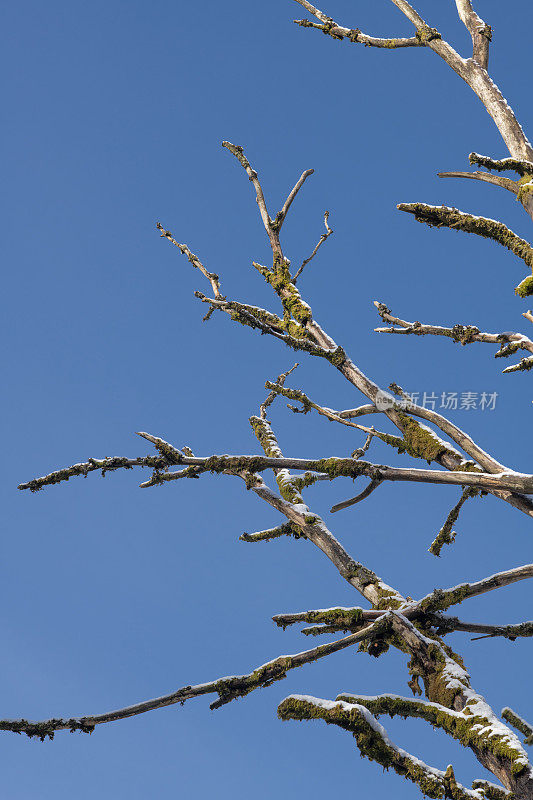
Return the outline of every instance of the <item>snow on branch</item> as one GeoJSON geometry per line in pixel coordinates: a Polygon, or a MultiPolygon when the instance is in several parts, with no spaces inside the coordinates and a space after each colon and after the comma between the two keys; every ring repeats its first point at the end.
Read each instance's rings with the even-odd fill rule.
{"type": "Polygon", "coordinates": [[[501,712],[501,716],[515,728],[525,736],[524,744],[528,745],[533,745],[533,727],[521,717],[508,707],[504,707],[501,712]]]}
{"type": "Polygon", "coordinates": [[[471,35],[473,46],[473,58],[482,68],[486,70],[488,66],[490,42],[492,38],[492,31],[491,26],[486,24],[477,14],[473,9],[471,0],[456,0],[456,4],[460,18],[471,35]]]}
{"type": "Polygon", "coordinates": [[[533,161],[513,158],[495,159],[473,152],[469,154],[469,160],[470,164],[475,165],[482,166],[490,170],[501,171],[512,171],[516,172],[522,177],[530,176],[533,172],[533,161]]]}
{"type": "Polygon", "coordinates": [[[435,590],[417,602],[410,610],[429,611],[442,611],[471,597],[486,593],[494,589],[506,586],[518,581],[533,577],[533,564],[528,564],[498,573],[473,583],[464,583],[444,590],[440,589],[435,590]]]}
{"type": "Polygon", "coordinates": [[[482,800],[483,795],[480,791],[467,789],[457,783],[451,766],[444,772],[429,766],[393,743],[385,729],[365,706],[341,701],[329,701],[305,695],[290,695],[278,706],[278,716],[283,720],[301,720],[322,719],[328,724],[334,724],[352,733],[362,756],[379,763],[386,769],[392,768],[396,773],[418,785],[424,795],[434,798],[452,797],[456,800],[482,800]]]}
{"type": "Polygon", "coordinates": [[[272,528],[250,534],[245,532],[238,538],[242,541],[250,543],[261,541],[267,541],[284,536],[291,536],[295,538],[306,538],[304,533],[292,522],[288,522],[272,528]]]}

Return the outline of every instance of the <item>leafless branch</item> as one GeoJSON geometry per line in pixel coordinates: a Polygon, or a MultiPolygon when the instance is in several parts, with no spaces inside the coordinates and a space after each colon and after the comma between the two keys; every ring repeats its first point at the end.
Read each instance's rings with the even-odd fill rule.
{"type": "MultiPolygon", "coordinates": [[[[376,300],[374,304],[377,308],[380,316],[384,321],[399,327],[376,328],[375,332],[422,336],[427,335],[443,336],[451,339],[455,342],[465,345],[475,342],[499,344],[499,348],[494,357],[507,357],[521,349],[533,353],[533,341],[523,334],[510,331],[499,333],[491,333],[481,332],[477,326],[457,324],[452,327],[439,326],[418,322],[409,322],[392,315],[389,308],[376,300]]],[[[508,368],[503,372],[509,372],[524,368],[518,364],[508,368]]]]}
{"type": "Polygon", "coordinates": [[[464,583],[446,590],[437,589],[411,606],[409,610],[413,612],[424,611],[443,611],[450,607],[459,603],[466,599],[509,585],[518,581],[533,577],[533,564],[528,564],[498,573],[473,583],[464,583]]]}
{"type": "Polygon", "coordinates": [[[446,544],[451,544],[455,539],[456,533],[453,529],[463,505],[468,498],[475,496],[478,493],[470,488],[463,490],[459,500],[449,513],[445,522],[429,549],[429,552],[436,556],[440,556],[441,549],[446,544]]]}
{"type": "Polygon", "coordinates": [[[58,483],[80,475],[86,477],[89,472],[101,470],[103,476],[107,473],[119,469],[131,469],[137,466],[150,467],[156,470],[168,469],[169,463],[165,458],[154,456],[147,456],[132,459],[121,457],[107,457],[103,459],[90,458],[87,462],[77,463],[69,467],[55,471],[45,476],[31,480],[18,486],[20,490],[28,489],[33,492],[38,491],[45,486],[58,483]]]}
{"type": "Polygon", "coordinates": [[[299,179],[289,194],[281,210],[274,219],[279,231],[283,223],[290,207],[296,196],[307,178],[314,173],[314,169],[309,169],[304,171],[299,179]]]}
{"type": "MultiPolygon", "coordinates": [[[[318,25],[307,20],[295,20],[294,22],[303,27],[312,27],[318,29],[334,38],[340,39],[347,38],[353,42],[361,43],[367,46],[390,49],[425,46],[426,42],[422,34],[408,38],[390,38],[386,39],[365,34],[357,28],[347,28],[338,24],[330,17],[325,14],[306,0],[295,0],[323,24],[318,25]]],[[[427,27],[419,17],[420,21],[419,26],[422,30],[427,27]]]]}
{"type": "MultiPolygon", "coordinates": [[[[401,203],[396,207],[400,210],[412,213],[417,221],[435,227],[446,227],[471,233],[494,240],[508,249],[524,261],[526,265],[533,269],[533,248],[530,243],[519,237],[502,223],[494,220],[469,214],[444,206],[432,206],[421,203],[401,203]]],[[[528,276],[515,289],[516,294],[524,298],[533,292],[533,276],[528,276]]]]}
{"type": "Polygon", "coordinates": [[[372,479],[365,489],[356,496],[333,506],[330,510],[333,513],[351,506],[365,499],[369,496],[381,485],[382,481],[380,480],[372,479]]]}
{"type": "Polygon", "coordinates": [[[190,263],[204,275],[210,281],[214,294],[217,299],[222,299],[223,297],[220,290],[220,282],[219,277],[217,274],[209,272],[195,254],[191,252],[187,245],[178,243],[172,235],[170,231],[164,229],[164,227],[158,222],[156,226],[161,232],[161,238],[165,238],[173,244],[180,250],[182,254],[186,255],[190,263]]]}
{"type": "MultiPolygon", "coordinates": [[[[271,390],[268,396],[265,401],[261,404],[260,409],[260,415],[261,419],[266,419],[266,410],[272,403],[276,398],[278,394],[275,390],[271,390]]],[[[296,363],[291,369],[286,372],[279,375],[275,384],[271,384],[276,387],[283,387],[285,381],[288,376],[298,367],[298,363],[296,363]]],[[[267,385],[265,388],[269,388],[267,385]]]]}
{"type": "Polygon", "coordinates": [[[326,233],[322,234],[319,240],[311,254],[308,258],[304,260],[302,264],[297,271],[292,280],[292,283],[295,284],[298,278],[301,274],[306,265],[311,261],[317,252],[320,247],[334,231],[328,225],[329,212],[327,210],[324,215],[324,222],[326,229],[326,233]]]}
{"type": "Polygon", "coordinates": [[[525,737],[524,743],[527,745],[533,745],[533,726],[531,725],[518,715],[514,711],[508,707],[504,707],[501,712],[501,716],[514,727],[522,733],[525,737]]]}
{"type": "Polygon", "coordinates": [[[351,628],[364,626],[368,621],[372,621],[387,612],[376,610],[366,610],[359,607],[333,607],[333,608],[313,610],[302,612],[278,614],[272,617],[277,626],[284,629],[288,626],[299,622],[310,623],[318,623],[325,624],[330,626],[345,627],[351,628]]]}
{"type": "Polygon", "coordinates": [[[513,171],[517,173],[522,177],[528,176],[533,173],[533,160],[528,160],[516,158],[493,159],[486,156],[473,152],[469,154],[469,161],[471,165],[475,165],[482,166],[490,170],[501,171],[513,171]]]}
{"type": "Polygon", "coordinates": [[[381,617],[362,630],[335,642],[320,645],[309,650],[292,655],[281,656],[257,668],[247,675],[224,677],[211,682],[181,688],[169,694],[106,713],[66,719],[56,718],[34,722],[23,719],[17,720],[0,720],[0,730],[26,734],[30,737],[37,737],[43,740],[48,737],[52,739],[56,731],[61,730],[92,732],[97,725],[124,719],[191,699],[206,694],[219,694],[219,699],[210,705],[213,710],[256,689],[269,686],[273,683],[286,677],[288,671],[327,656],[386,631],[390,624],[386,617],[381,617]]]}
{"type": "MultiPolygon", "coordinates": [[[[260,472],[270,469],[293,469],[328,474],[330,478],[345,477],[355,478],[362,475],[383,481],[394,481],[443,484],[448,485],[471,486],[485,490],[496,490],[533,494],[533,475],[511,471],[495,474],[480,472],[445,472],[437,470],[393,467],[385,465],[378,465],[352,458],[333,457],[324,459],[282,458],[241,455],[214,455],[207,457],[181,457],[180,464],[200,468],[203,472],[221,473],[260,472]]],[[[75,475],[83,474],[95,469],[109,469],[134,466],[152,466],[145,458],[132,460],[118,458],[116,466],[109,467],[105,463],[113,464],[114,459],[92,460],[83,464],[79,464],[20,485],[20,489],[39,489],[46,485],[58,483],[75,475]]],[[[166,472],[160,474],[161,482],[173,481],[176,473],[166,472]]],[[[157,461],[156,466],[162,462],[157,461]]]]}
{"type": "Polygon", "coordinates": [[[489,56],[489,47],[492,36],[492,31],[490,26],[483,22],[474,10],[472,6],[471,0],[456,0],[456,4],[460,19],[471,34],[473,45],[473,58],[482,68],[486,70],[488,66],[489,56]]]}
{"type": "Polygon", "coordinates": [[[519,191],[519,185],[517,182],[502,176],[496,176],[489,173],[477,171],[477,172],[453,171],[449,172],[441,172],[437,173],[438,177],[444,178],[448,177],[453,178],[461,178],[477,180],[501,187],[511,192],[516,196],[519,191]]]}
{"type": "Polygon", "coordinates": [[[419,47],[427,45],[422,36],[418,36],[406,38],[381,38],[372,36],[365,34],[359,29],[348,29],[333,22],[321,23],[315,23],[305,19],[293,20],[299,27],[312,28],[319,30],[335,39],[341,40],[345,38],[354,43],[360,43],[366,46],[388,49],[399,49],[409,47],[419,47]]]}
{"type": "Polygon", "coordinates": [[[444,772],[428,766],[393,743],[385,729],[363,705],[347,703],[339,700],[333,702],[309,696],[291,695],[284,700],[278,708],[278,716],[283,720],[299,720],[322,719],[329,724],[335,724],[353,733],[358,747],[362,755],[377,761],[387,768],[392,767],[397,773],[418,785],[424,793],[434,797],[452,796],[458,800],[481,800],[482,796],[479,792],[467,789],[456,782],[451,766],[444,772]]]}
{"type": "Polygon", "coordinates": [[[267,541],[287,535],[296,538],[305,538],[304,534],[291,522],[286,522],[274,528],[269,529],[250,534],[245,532],[238,538],[241,540],[250,543],[261,541],[267,541]]]}
{"type": "MultiPolygon", "coordinates": [[[[411,620],[415,620],[427,628],[433,628],[440,637],[454,631],[484,634],[481,638],[503,637],[513,641],[517,638],[526,638],[533,637],[533,620],[515,624],[499,625],[466,622],[439,612],[421,611],[412,603],[411,598],[407,598],[408,604],[402,610],[402,615],[411,620]]],[[[287,626],[297,623],[315,623],[317,627],[300,631],[314,634],[341,631],[356,631],[385,612],[376,610],[365,610],[358,607],[333,607],[326,609],[321,609],[302,612],[278,614],[272,618],[277,625],[285,630],[287,626]]]]}
{"type": "Polygon", "coordinates": [[[233,144],[227,141],[223,141],[221,145],[230,151],[237,159],[245,170],[254,187],[256,194],[256,198],[261,218],[270,241],[271,246],[274,253],[282,257],[282,252],[278,232],[273,226],[267,207],[262,188],[258,178],[257,172],[251,166],[244,153],[242,146],[233,144]]]}

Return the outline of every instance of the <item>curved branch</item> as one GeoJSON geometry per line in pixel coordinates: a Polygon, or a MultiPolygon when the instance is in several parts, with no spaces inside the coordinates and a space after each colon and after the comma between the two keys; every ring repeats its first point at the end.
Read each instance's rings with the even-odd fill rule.
{"type": "Polygon", "coordinates": [[[490,173],[482,172],[475,172],[454,171],[450,172],[441,172],[437,173],[438,177],[444,178],[446,177],[472,179],[484,182],[501,187],[511,192],[516,196],[520,188],[517,182],[505,177],[492,175],[490,173]]]}
{"type": "Polygon", "coordinates": [[[333,506],[330,510],[333,513],[351,506],[365,499],[369,496],[381,485],[382,481],[377,479],[372,479],[365,489],[356,496],[333,506]]]}
{"type": "MultiPolygon", "coordinates": [[[[453,208],[442,206],[433,206],[421,203],[399,203],[397,208],[408,213],[412,213],[417,221],[436,227],[446,227],[471,233],[494,240],[508,249],[524,261],[526,265],[533,269],[533,248],[530,243],[516,235],[502,223],[494,220],[465,213],[453,208]]],[[[523,297],[533,294],[533,276],[529,276],[514,290],[519,296],[523,297]]]]}
{"type": "Polygon", "coordinates": [[[451,766],[444,772],[427,765],[394,744],[390,739],[386,730],[363,705],[351,704],[338,700],[333,702],[309,696],[291,695],[284,700],[278,708],[278,716],[283,720],[299,720],[322,719],[329,724],[334,724],[353,733],[362,756],[378,762],[385,768],[393,768],[397,774],[417,784],[425,794],[434,797],[453,797],[457,800],[482,800],[483,795],[478,791],[466,789],[456,782],[451,766]]]}

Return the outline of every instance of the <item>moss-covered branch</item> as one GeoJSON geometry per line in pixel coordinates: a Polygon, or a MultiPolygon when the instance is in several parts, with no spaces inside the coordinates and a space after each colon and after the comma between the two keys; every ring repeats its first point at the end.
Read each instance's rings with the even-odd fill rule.
{"type": "Polygon", "coordinates": [[[462,491],[461,497],[454,507],[450,511],[444,524],[429,548],[429,552],[436,556],[440,556],[441,550],[444,545],[452,544],[455,539],[456,533],[453,528],[459,516],[462,506],[468,499],[480,493],[476,490],[469,487],[462,491]]]}
{"type": "Polygon", "coordinates": [[[521,159],[510,158],[498,159],[493,159],[489,157],[473,152],[469,154],[469,160],[470,164],[484,167],[498,172],[503,171],[513,171],[517,173],[522,177],[533,175],[533,162],[521,159]]]}
{"type": "MultiPolygon", "coordinates": [[[[533,475],[511,472],[492,474],[481,472],[461,471],[447,472],[438,470],[407,468],[400,468],[363,461],[356,458],[346,458],[334,457],[317,459],[240,455],[214,455],[207,457],[181,456],[179,464],[196,467],[195,475],[205,472],[224,474],[258,473],[271,469],[303,470],[327,476],[332,480],[341,477],[356,478],[362,475],[381,481],[426,483],[475,487],[482,490],[533,493],[533,475]]],[[[19,485],[19,489],[28,489],[35,491],[47,485],[56,484],[76,475],[85,474],[96,469],[110,470],[123,467],[142,466],[153,466],[157,469],[168,467],[168,462],[160,458],[152,459],[146,457],[137,459],[117,458],[99,460],[95,459],[53,472],[47,475],[19,485]]],[[[434,457],[431,441],[428,445],[416,429],[411,438],[412,444],[424,448],[417,451],[425,458],[434,457]]],[[[169,482],[182,477],[181,473],[163,471],[158,474],[156,483],[169,482]]],[[[433,447],[438,451],[438,444],[433,447]]],[[[154,484],[148,482],[145,486],[154,484]]]]}
{"type": "Polygon", "coordinates": [[[366,611],[359,607],[334,607],[328,609],[310,610],[305,612],[301,612],[288,614],[277,614],[272,618],[276,625],[284,629],[289,625],[300,622],[311,623],[321,623],[332,626],[345,627],[351,628],[365,624],[370,620],[375,619],[384,612],[372,611],[366,611]]]}
{"type": "Polygon", "coordinates": [[[245,532],[238,538],[242,541],[250,543],[262,541],[267,541],[284,536],[291,536],[295,538],[306,538],[302,531],[293,522],[288,522],[272,528],[250,534],[245,532]]]}
{"type": "Polygon", "coordinates": [[[501,716],[515,728],[525,736],[524,743],[527,745],[533,745],[533,726],[527,722],[508,707],[504,707],[501,712],[501,716]]]}
{"type": "Polygon", "coordinates": [[[437,589],[418,601],[411,609],[419,611],[442,611],[454,605],[459,604],[464,600],[490,591],[494,589],[506,586],[518,581],[533,577],[533,564],[529,564],[498,573],[473,583],[464,583],[446,590],[437,589]]]}
{"type": "Polygon", "coordinates": [[[293,695],[286,698],[278,707],[278,716],[283,720],[304,720],[321,719],[330,724],[334,724],[352,733],[362,756],[379,763],[386,769],[392,768],[396,773],[418,785],[424,795],[433,798],[441,798],[448,797],[454,800],[481,800],[482,793],[466,789],[455,781],[453,769],[449,768],[444,772],[428,766],[393,743],[384,728],[364,706],[338,701],[332,702],[308,696],[293,695]]]}
{"type": "Polygon", "coordinates": [[[101,714],[68,719],[56,718],[35,722],[24,719],[14,720],[0,720],[0,730],[13,732],[39,738],[43,741],[47,738],[53,739],[56,731],[62,730],[79,731],[91,733],[97,725],[120,720],[178,703],[182,704],[187,700],[206,694],[218,694],[219,699],[210,705],[212,709],[217,708],[239,697],[243,697],[255,689],[269,686],[273,683],[286,677],[288,671],[318,660],[355,644],[384,633],[390,625],[390,619],[384,617],[368,625],[365,629],[334,642],[323,644],[311,649],[292,655],[281,656],[266,663],[245,675],[225,677],[195,686],[188,685],[169,694],[113,711],[101,714]]]}
{"type": "MultiPolygon", "coordinates": [[[[391,311],[385,304],[375,301],[374,303],[382,320],[393,327],[376,327],[374,332],[407,335],[424,336],[429,335],[445,337],[463,345],[479,342],[494,344],[500,346],[495,354],[495,358],[508,357],[520,350],[526,350],[533,354],[533,341],[523,334],[509,331],[498,333],[481,332],[477,326],[471,325],[457,324],[451,327],[447,327],[418,322],[410,322],[392,315],[391,311]]],[[[519,365],[530,360],[528,357],[517,365],[507,368],[502,372],[506,373],[529,368],[519,365]]]]}
{"type": "MultiPolygon", "coordinates": [[[[530,243],[518,236],[502,223],[494,220],[465,213],[453,208],[442,206],[433,206],[420,203],[399,203],[397,209],[413,214],[417,221],[433,227],[445,227],[472,233],[497,242],[508,249],[524,261],[526,265],[533,269],[533,248],[530,243]]],[[[524,279],[514,291],[520,296],[525,297],[533,293],[533,275],[524,279]]]]}

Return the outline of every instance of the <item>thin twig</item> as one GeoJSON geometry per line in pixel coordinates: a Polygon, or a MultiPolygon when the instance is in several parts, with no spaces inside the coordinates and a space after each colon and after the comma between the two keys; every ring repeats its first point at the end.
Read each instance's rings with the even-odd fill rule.
{"type": "Polygon", "coordinates": [[[278,232],[281,227],[292,203],[307,178],[314,173],[314,169],[309,169],[304,171],[299,179],[289,194],[280,212],[276,215],[275,222],[278,227],[278,232]]]}
{"type": "Polygon", "coordinates": [[[310,262],[317,252],[320,247],[334,231],[328,225],[329,212],[327,210],[324,215],[324,222],[326,229],[326,233],[322,234],[312,253],[308,258],[304,260],[302,264],[297,271],[292,280],[292,283],[295,284],[298,278],[301,274],[305,266],[310,262]]]}
{"type": "MultiPolygon", "coordinates": [[[[271,390],[268,396],[265,400],[260,406],[260,415],[261,419],[266,419],[266,410],[273,402],[278,395],[277,391],[271,390]]],[[[288,376],[298,367],[298,363],[295,363],[293,367],[286,372],[279,375],[276,382],[275,386],[283,387],[285,381],[288,376]]]]}
{"type": "Polygon", "coordinates": [[[186,255],[190,263],[196,268],[209,280],[216,298],[218,299],[223,297],[220,290],[220,282],[219,277],[216,273],[212,273],[207,270],[197,256],[191,252],[187,245],[183,244],[177,242],[170,231],[166,230],[159,222],[155,225],[161,232],[161,238],[165,238],[173,244],[180,250],[182,254],[186,255]]]}
{"type": "Polygon", "coordinates": [[[356,496],[333,506],[330,510],[333,513],[351,506],[365,499],[377,489],[381,485],[382,481],[380,480],[371,480],[364,490],[356,496]]]}

